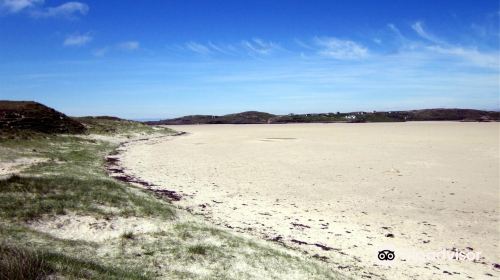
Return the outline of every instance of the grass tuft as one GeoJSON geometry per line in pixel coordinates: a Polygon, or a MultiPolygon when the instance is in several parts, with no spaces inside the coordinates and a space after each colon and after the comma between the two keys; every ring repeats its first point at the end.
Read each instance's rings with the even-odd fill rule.
{"type": "Polygon", "coordinates": [[[0,244],[0,280],[38,280],[47,279],[54,271],[52,267],[41,254],[37,254],[36,252],[18,247],[9,246],[4,244],[0,244]]]}
{"type": "Polygon", "coordinates": [[[205,255],[207,254],[208,246],[197,244],[199,245],[189,246],[188,248],[188,252],[191,254],[201,255],[205,255]]]}
{"type": "Polygon", "coordinates": [[[123,233],[122,232],[121,238],[126,239],[135,239],[135,236],[133,232],[131,231],[127,231],[123,233]]]}

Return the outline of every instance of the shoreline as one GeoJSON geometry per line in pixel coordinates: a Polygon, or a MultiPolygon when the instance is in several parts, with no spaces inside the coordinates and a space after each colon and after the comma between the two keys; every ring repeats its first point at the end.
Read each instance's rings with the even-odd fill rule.
{"type": "Polygon", "coordinates": [[[182,199],[182,195],[179,194],[175,191],[169,190],[164,188],[160,189],[154,187],[160,187],[160,186],[143,180],[130,174],[127,174],[124,169],[120,164],[120,153],[128,144],[139,142],[143,142],[171,137],[175,137],[180,136],[187,134],[186,132],[179,132],[172,135],[159,136],[149,137],[151,138],[138,139],[120,142],[116,148],[112,152],[108,154],[105,158],[104,168],[108,176],[119,181],[132,184],[141,186],[142,188],[151,192],[155,194],[158,198],[166,200],[170,202],[178,201],[182,199]]]}

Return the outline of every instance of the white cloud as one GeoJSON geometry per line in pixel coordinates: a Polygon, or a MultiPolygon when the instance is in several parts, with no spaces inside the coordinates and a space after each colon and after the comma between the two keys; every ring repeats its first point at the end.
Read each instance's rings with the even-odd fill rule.
{"type": "Polygon", "coordinates": [[[444,43],[440,39],[424,30],[423,24],[421,21],[417,21],[411,26],[414,31],[421,37],[429,41],[436,43],[444,43]]]}
{"type": "Polygon", "coordinates": [[[87,4],[80,2],[68,2],[56,7],[50,7],[39,10],[34,11],[30,14],[35,17],[42,18],[57,17],[74,18],[79,15],[85,15],[89,12],[89,7],[87,4]]]}
{"type": "Polygon", "coordinates": [[[232,44],[214,43],[209,41],[208,43],[204,44],[192,41],[188,42],[183,45],[182,49],[187,50],[202,55],[218,55],[222,54],[227,55],[256,55],[268,55],[280,48],[278,45],[272,42],[268,42],[257,38],[250,40],[245,40],[238,44],[232,44]]]}
{"type": "Polygon", "coordinates": [[[183,44],[178,50],[194,52],[201,55],[214,56],[226,55],[231,56],[243,56],[248,55],[258,57],[277,55],[290,55],[310,60],[321,58],[331,58],[339,60],[360,60],[368,57],[372,60],[389,56],[397,53],[420,58],[419,63],[456,63],[467,66],[491,68],[500,67],[499,49],[485,50],[478,46],[462,46],[449,43],[427,31],[423,23],[419,21],[410,26],[423,40],[416,40],[404,36],[396,25],[389,23],[386,30],[395,36],[370,38],[370,42],[389,47],[385,50],[379,51],[379,49],[371,50],[365,45],[352,40],[333,37],[317,37],[307,41],[297,39],[293,40],[297,49],[292,47],[288,49],[283,48],[277,43],[256,38],[242,41],[238,44],[206,43],[200,43],[192,41],[183,44]]]}
{"type": "Polygon", "coordinates": [[[314,50],[314,48],[312,46],[305,42],[299,39],[295,38],[294,41],[299,47],[309,50],[314,50]]]}
{"type": "Polygon", "coordinates": [[[434,52],[444,55],[457,57],[481,67],[486,67],[498,69],[500,66],[500,54],[497,52],[491,52],[489,53],[485,52],[481,52],[474,48],[466,48],[455,46],[446,47],[440,46],[428,46],[427,49],[434,52]]]}
{"type": "Polygon", "coordinates": [[[405,40],[405,38],[400,31],[394,24],[390,23],[388,24],[387,25],[387,26],[399,39],[404,40],[405,40]]]}
{"type": "Polygon", "coordinates": [[[272,42],[266,42],[258,38],[255,38],[249,41],[245,40],[241,43],[244,48],[251,53],[255,53],[261,55],[268,55],[279,48],[280,47],[276,44],[272,42]]]}
{"type": "Polygon", "coordinates": [[[398,34],[400,33],[399,29],[393,24],[392,23],[388,23],[387,26],[387,27],[393,31],[394,32],[398,34]]]}
{"type": "Polygon", "coordinates": [[[9,13],[17,13],[25,9],[34,7],[39,4],[43,4],[44,0],[0,0],[0,9],[5,11],[9,13]]]}
{"type": "MultiPolygon", "coordinates": [[[[196,53],[203,55],[207,55],[212,53],[211,49],[205,45],[194,42],[189,42],[185,44],[186,48],[196,53]]],[[[214,49],[219,49],[217,48],[216,48],[214,49]]]]}
{"type": "Polygon", "coordinates": [[[422,22],[418,21],[411,25],[411,27],[419,36],[431,42],[433,45],[419,45],[414,43],[415,46],[419,46],[419,48],[445,57],[458,58],[472,65],[490,68],[498,68],[500,65],[500,55],[498,51],[487,52],[481,51],[476,47],[465,47],[449,43],[425,30],[422,22]]]}
{"type": "Polygon", "coordinates": [[[137,41],[126,41],[124,42],[118,43],[110,46],[106,46],[92,50],[92,54],[97,57],[101,57],[106,55],[111,52],[120,51],[134,51],[139,49],[141,44],[137,41]]]}
{"type": "Polygon", "coordinates": [[[94,56],[101,57],[105,55],[109,51],[109,47],[105,47],[97,49],[96,49],[92,52],[94,56]]]}
{"type": "Polygon", "coordinates": [[[33,17],[38,18],[61,17],[70,18],[74,18],[80,15],[86,15],[89,10],[89,6],[85,3],[73,1],[67,2],[55,7],[45,7],[45,0],[0,0],[0,12],[13,13],[18,13],[26,11],[33,17]]]}
{"type": "Polygon", "coordinates": [[[433,40],[429,38],[429,36],[423,28],[422,23],[423,22],[418,21],[411,25],[411,26],[414,31],[419,35],[424,38],[429,40],[431,41],[433,40]]]}
{"type": "Polygon", "coordinates": [[[90,42],[93,38],[88,34],[85,34],[81,35],[77,34],[75,35],[71,35],[66,38],[63,43],[64,46],[82,46],[90,42]]]}
{"type": "Polygon", "coordinates": [[[333,58],[338,59],[358,59],[366,57],[368,54],[368,49],[357,43],[353,41],[347,40],[342,40],[337,38],[331,37],[325,37],[321,38],[315,38],[315,43],[319,48],[318,52],[321,56],[333,58]]]}
{"type": "Polygon", "coordinates": [[[219,52],[225,54],[230,54],[234,53],[235,49],[233,45],[228,44],[224,45],[215,44],[211,42],[208,42],[207,46],[210,48],[214,51],[219,52]]]}
{"type": "Polygon", "coordinates": [[[136,41],[128,41],[117,44],[117,47],[122,50],[130,51],[139,49],[140,45],[140,43],[136,41]]]}

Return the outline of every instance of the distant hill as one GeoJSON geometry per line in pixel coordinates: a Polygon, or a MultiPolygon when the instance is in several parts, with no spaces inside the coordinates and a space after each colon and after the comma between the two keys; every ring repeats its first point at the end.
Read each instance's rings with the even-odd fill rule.
{"type": "Polygon", "coordinates": [[[220,116],[208,115],[193,115],[172,119],[156,121],[145,122],[146,124],[155,125],[160,125],[158,124],[167,125],[176,125],[199,124],[264,124],[269,122],[273,118],[277,116],[275,115],[263,112],[252,111],[248,111],[244,112],[220,116]]]}
{"type": "Polygon", "coordinates": [[[202,124],[254,124],[277,123],[319,123],[342,122],[349,122],[353,123],[360,122],[393,122],[418,121],[500,121],[500,112],[468,109],[439,109],[430,109],[403,111],[373,112],[323,113],[277,115],[261,112],[251,111],[220,116],[208,115],[193,115],[176,118],[157,121],[145,122],[146,124],[155,125],[179,125],[202,124]]]}
{"type": "MultiPolygon", "coordinates": [[[[500,121],[500,112],[465,109],[440,109],[432,109],[401,111],[379,112],[320,113],[304,114],[274,115],[269,113],[254,111],[249,111],[221,116],[207,115],[194,115],[166,120],[143,122],[150,125],[179,125],[202,124],[250,124],[295,123],[366,122],[393,122],[416,121],[500,121]]],[[[60,112],[39,103],[30,101],[0,101],[0,131],[18,130],[48,133],[116,133],[121,131],[123,127],[129,127],[133,126],[138,130],[142,129],[143,123],[131,121],[109,116],[71,118],[60,112]]]]}
{"type": "Polygon", "coordinates": [[[81,133],[85,132],[85,127],[79,122],[69,117],[62,113],[39,103],[30,101],[0,101],[0,130],[27,130],[45,133],[81,133]]]}
{"type": "Polygon", "coordinates": [[[449,120],[472,121],[500,121],[500,112],[465,109],[425,109],[423,110],[419,110],[409,111],[410,115],[410,120],[418,121],[421,120],[426,121],[433,120],[437,121],[442,120],[449,120]]]}
{"type": "Polygon", "coordinates": [[[500,112],[476,110],[470,109],[440,109],[430,109],[403,111],[373,112],[328,113],[310,114],[292,114],[283,116],[279,116],[269,121],[272,123],[296,123],[319,122],[393,122],[416,121],[500,121],[500,112]]]}

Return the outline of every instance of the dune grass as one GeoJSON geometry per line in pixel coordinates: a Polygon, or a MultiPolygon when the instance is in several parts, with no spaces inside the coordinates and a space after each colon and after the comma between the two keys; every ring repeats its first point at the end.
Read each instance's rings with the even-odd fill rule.
{"type": "Polygon", "coordinates": [[[43,256],[33,251],[3,244],[0,244],[0,279],[20,280],[37,279],[43,279],[54,272],[52,267],[43,256]]]}
{"type": "MultiPolygon", "coordinates": [[[[168,219],[174,217],[174,212],[171,207],[153,197],[140,195],[128,185],[117,181],[107,176],[103,167],[105,156],[117,146],[108,142],[74,136],[57,136],[40,134],[26,140],[6,140],[0,141],[0,155],[10,153],[9,157],[34,157],[46,159],[46,161],[31,167],[24,171],[22,176],[13,176],[5,180],[0,181],[0,200],[5,202],[0,205],[0,217],[20,219],[26,221],[40,218],[44,215],[61,215],[73,210],[81,214],[98,215],[117,215],[103,209],[110,208],[119,208],[119,214],[124,216],[137,215],[153,215],[168,219]]],[[[129,131],[134,132],[135,124],[129,131]]],[[[165,133],[171,132],[167,129],[165,133]]]]}
{"type": "MultiPolygon", "coordinates": [[[[79,117],[74,119],[82,123],[86,128],[88,134],[111,135],[122,134],[145,133],[149,133],[154,132],[155,128],[144,124],[139,122],[120,119],[112,117],[79,117]]],[[[158,131],[168,131],[168,129],[162,128],[158,131]]]]}
{"type": "Polygon", "coordinates": [[[27,222],[41,218],[45,215],[63,215],[70,211],[75,211],[84,215],[98,215],[104,217],[112,215],[131,216],[143,215],[148,216],[159,216],[167,220],[174,216],[174,211],[156,199],[150,199],[139,197],[128,189],[125,185],[110,179],[98,178],[81,179],[64,176],[28,177],[13,176],[5,180],[0,181],[0,198],[3,202],[0,206],[0,217],[7,219],[19,219],[27,222]],[[119,209],[119,213],[104,210],[111,207],[119,209]]]}
{"type": "Polygon", "coordinates": [[[29,249],[21,246],[16,246],[0,244],[0,280],[41,280],[56,276],[60,278],[79,279],[125,279],[136,280],[150,279],[147,274],[129,269],[123,270],[115,267],[105,266],[93,261],[84,260],[68,256],[64,254],[47,251],[29,249]]]}

